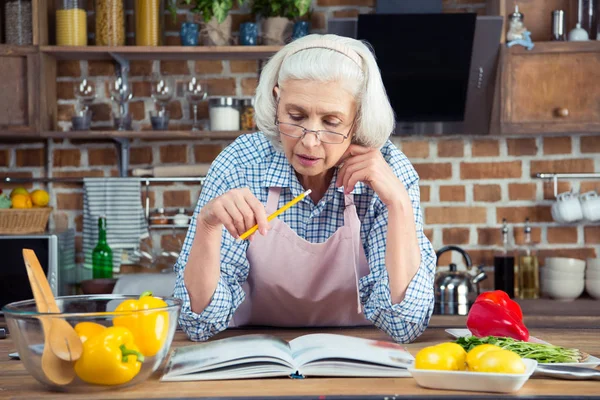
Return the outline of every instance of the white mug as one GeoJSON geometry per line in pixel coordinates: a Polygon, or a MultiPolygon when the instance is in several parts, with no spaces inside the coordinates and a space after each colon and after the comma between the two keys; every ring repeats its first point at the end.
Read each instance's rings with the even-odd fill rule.
{"type": "Polygon", "coordinates": [[[563,222],[567,223],[581,220],[583,217],[582,207],[577,194],[570,192],[565,192],[558,195],[555,205],[556,205],[556,213],[560,221],[556,222],[563,222]]]}
{"type": "Polygon", "coordinates": [[[583,217],[589,221],[596,221],[600,220],[600,198],[597,192],[591,191],[581,195],[579,198],[582,210],[583,217]]]}

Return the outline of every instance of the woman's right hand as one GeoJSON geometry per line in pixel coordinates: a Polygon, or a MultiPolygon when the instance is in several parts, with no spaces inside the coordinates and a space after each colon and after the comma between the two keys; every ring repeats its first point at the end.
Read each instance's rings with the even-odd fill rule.
{"type": "MultiPolygon", "coordinates": [[[[270,230],[265,209],[261,202],[254,196],[248,188],[242,188],[240,189],[233,189],[210,201],[200,210],[199,220],[208,228],[220,228],[224,226],[234,238],[238,238],[245,232],[258,223],[258,230],[263,236],[270,230]]],[[[248,238],[252,240],[253,235],[248,238]]]]}

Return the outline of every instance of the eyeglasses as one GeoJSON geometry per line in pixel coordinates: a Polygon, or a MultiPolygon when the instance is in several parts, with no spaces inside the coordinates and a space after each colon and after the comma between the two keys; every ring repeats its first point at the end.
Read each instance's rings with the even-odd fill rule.
{"type": "Polygon", "coordinates": [[[307,132],[311,132],[315,134],[317,138],[321,143],[334,144],[340,144],[344,142],[344,140],[348,138],[348,135],[344,135],[339,133],[323,130],[312,130],[304,128],[300,125],[280,122],[276,120],[276,124],[278,127],[279,133],[283,134],[283,135],[295,138],[303,138],[307,132]]]}
{"type": "Polygon", "coordinates": [[[279,133],[292,138],[304,138],[307,132],[313,132],[317,138],[321,143],[332,144],[342,144],[346,138],[347,140],[356,120],[354,119],[347,135],[331,131],[323,130],[312,130],[304,128],[303,126],[291,123],[280,122],[278,119],[279,98],[277,101],[276,109],[275,124],[278,128],[279,133]]]}

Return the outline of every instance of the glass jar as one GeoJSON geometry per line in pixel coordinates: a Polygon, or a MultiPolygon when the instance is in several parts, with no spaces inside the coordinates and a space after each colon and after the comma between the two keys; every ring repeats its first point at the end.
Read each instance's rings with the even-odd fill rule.
{"type": "Polygon", "coordinates": [[[134,3],[135,27],[135,41],[137,46],[158,46],[163,45],[163,37],[164,31],[163,26],[164,4],[164,0],[135,0],[134,3]]]}
{"type": "Polygon", "coordinates": [[[240,119],[240,129],[244,131],[248,131],[255,130],[256,128],[254,116],[255,115],[254,102],[254,98],[248,99],[242,99],[242,111],[240,119]]]}
{"type": "Polygon", "coordinates": [[[33,42],[32,17],[32,2],[29,0],[6,0],[4,7],[4,26],[5,40],[6,44],[21,45],[31,45],[33,42]]]}
{"type": "Polygon", "coordinates": [[[150,218],[150,221],[151,225],[165,225],[169,223],[168,217],[165,215],[165,211],[164,208],[159,208],[154,212],[153,212],[150,218]]]}
{"type": "Polygon", "coordinates": [[[212,131],[232,131],[240,129],[240,100],[232,97],[215,97],[209,99],[209,108],[210,126],[212,131]]]}
{"type": "Polygon", "coordinates": [[[56,10],[56,41],[58,46],[87,46],[87,15],[84,0],[58,0],[56,10]]]}
{"type": "Polygon", "coordinates": [[[97,46],[121,46],[125,45],[125,39],[126,35],[125,28],[125,13],[123,0],[95,0],[95,40],[97,46]]]}

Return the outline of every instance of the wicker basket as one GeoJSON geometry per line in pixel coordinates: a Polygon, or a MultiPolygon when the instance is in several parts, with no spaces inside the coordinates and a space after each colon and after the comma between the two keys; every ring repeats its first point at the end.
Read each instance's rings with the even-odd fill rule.
{"type": "Polygon", "coordinates": [[[53,207],[39,207],[41,208],[17,209],[0,209],[0,234],[22,234],[41,233],[45,231],[52,208],[53,207]]]}

